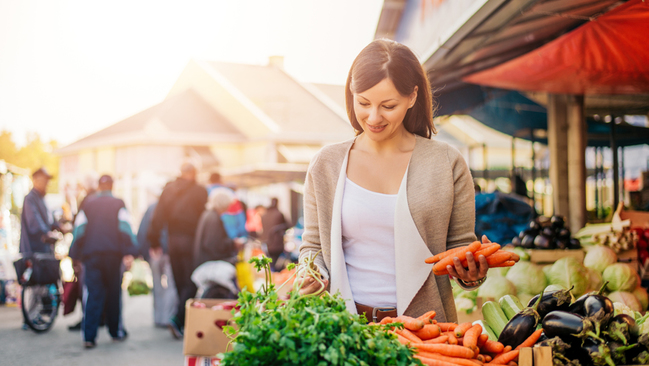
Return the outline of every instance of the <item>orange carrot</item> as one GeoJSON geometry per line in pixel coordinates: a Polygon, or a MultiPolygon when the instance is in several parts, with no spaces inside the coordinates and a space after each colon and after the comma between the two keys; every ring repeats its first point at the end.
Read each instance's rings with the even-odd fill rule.
{"type": "MultiPolygon", "coordinates": [[[[468,246],[461,246],[463,247],[459,247],[448,250],[426,259],[425,262],[426,263],[430,264],[438,262],[442,259],[449,256],[453,255],[454,256],[458,253],[459,253],[468,248],[468,246]]],[[[479,242],[475,242],[473,243],[477,243],[479,242]]]]}
{"type": "Polygon", "coordinates": [[[495,253],[499,250],[500,250],[500,245],[493,243],[495,244],[489,244],[485,247],[481,247],[479,250],[474,253],[474,258],[476,259],[481,255],[485,255],[483,256],[487,257],[495,253]]]}
{"type": "Polygon", "coordinates": [[[510,267],[514,265],[515,265],[516,262],[512,260],[509,260],[498,264],[492,265],[490,265],[490,268],[506,267],[510,267]]]}
{"type": "Polygon", "coordinates": [[[454,366],[454,364],[435,359],[428,358],[420,356],[415,355],[414,357],[419,359],[424,365],[431,366],[454,366]]]}
{"type": "Polygon", "coordinates": [[[441,330],[439,326],[435,324],[427,324],[421,330],[417,331],[413,331],[413,333],[423,340],[428,340],[439,336],[441,332],[441,330]]]}
{"type": "Polygon", "coordinates": [[[503,352],[504,353],[510,352],[512,349],[512,347],[508,345],[509,346],[504,347],[503,352]]]}
{"type": "MultiPolygon", "coordinates": [[[[479,324],[475,324],[465,332],[464,336],[463,345],[466,347],[473,349],[477,348],[478,338],[482,332],[482,326],[479,324]]],[[[456,334],[457,336],[457,331],[456,334]]]]}
{"type": "Polygon", "coordinates": [[[397,337],[399,342],[405,345],[408,345],[412,343],[411,341],[404,337],[399,334],[394,333],[398,336],[397,337]]]}
{"type": "Polygon", "coordinates": [[[443,361],[452,363],[456,365],[467,366],[474,366],[478,365],[472,360],[460,358],[445,356],[437,353],[425,352],[420,352],[416,355],[427,358],[435,359],[443,361]]]}
{"type": "Polygon", "coordinates": [[[413,344],[413,346],[421,351],[436,353],[442,354],[448,356],[462,358],[474,358],[474,351],[462,346],[457,345],[435,344],[431,344],[420,343],[416,344],[413,344]]]}
{"type": "Polygon", "coordinates": [[[534,346],[540,337],[543,332],[543,330],[542,329],[538,329],[529,336],[525,341],[514,349],[518,350],[524,347],[530,347],[534,346]]]}
{"type": "Polygon", "coordinates": [[[515,360],[518,356],[520,351],[518,350],[514,350],[504,353],[503,353],[497,356],[492,359],[491,364],[507,364],[510,362],[515,360]]]}
{"type": "Polygon", "coordinates": [[[393,318],[389,317],[387,317],[383,318],[380,322],[380,324],[388,324],[393,322],[393,318]]]}
{"type": "Polygon", "coordinates": [[[466,259],[466,253],[469,252],[474,253],[480,249],[481,244],[477,241],[470,244],[472,245],[467,246],[466,250],[459,252],[455,255],[448,256],[443,258],[433,266],[433,271],[436,275],[439,271],[440,272],[445,270],[448,265],[454,266],[454,258],[458,258],[461,261],[466,259]]]}
{"type": "Polygon", "coordinates": [[[430,344],[436,344],[445,343],[448,341],[449,337],[446,335],[440,335],[440,336],[427,340],[423,341],[423,343],[430,344]]]}
{"type": "Polygon", "coordinates": [[[482,351],[488,353],[494,354],[498,354],[502,353],[504,349],[504,345],[502,343],[495,341],[487,340],[483,346],[482,347],[482,351]]]}
{"type": "Polygon", "coordinates": [[[443,332],[450,331],[454,331],[457,326],[457,324],[455,323],[437,323],[438,327],[439,325],[440,327],[443,332]]]}
{"type": "Polygon", "coordinates": [[[463,337],[465,332],[471,328],[472,326],[471,322],[466,322],[457,326],[454,331],[454,335],[457,337],[463,337]]]}
{"type": "Polygon", "coordinates": [[[413,342],[414,343],[422,343],[423,341],[417,336],[411,332],[407,329],[403,328],[405,329],[395,329],[395,333],[396,333],[413,342]]]}
{"type": "Polygon", "coordinates": [[[486,334],[480,334],[479,338],[478,336],[478,341],[477,345],[480,347],[483,347],[488,339],[488,335],[486,334]]]}
{"type": "Polygon", "coordinates": [[[446,334],[448,337],[448,343],[452,345],[457,345],[458,343],[458,341],[453,332],[447,332],[446,334]]]}
{"type": "Polygon", "coordinates": [[[424,322],[418,319],[415,319],[411,317],[407,316],[400,316],[398,317],[393,319],[393,322],[399,322],[403,323],[405,328],[412,331],[422,330],[424,326],[424,322]]]}
{"type": "Polygon", "coordinates": [[[436,312],[433,310],[431,310],[420,316],[416,319],[423,321],[426,324],[432,324],[434,320],[432,319],[436,316],[436,312]]]}

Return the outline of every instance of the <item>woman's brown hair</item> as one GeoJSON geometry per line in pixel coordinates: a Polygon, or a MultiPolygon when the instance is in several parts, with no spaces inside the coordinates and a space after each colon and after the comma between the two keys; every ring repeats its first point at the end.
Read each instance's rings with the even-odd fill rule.
{"type": "Polygon", "coordinates": [[[408,132],[428,138],[437,133],[433,121],[433,104],[431,88],[425,72],[414,53],[406,46],[397,42],[385,39],[380,39],[372,42],[361,51],[354,61],[348,75],[345,92],[347,114],[357,135],[363,132],[354,112],[353,94],[363,92],[371,88],[386,78],[390,79],[400,94],[404,96],[411,95],[416,85],[418,89],[416,102],[413,107],[409,109],[404,118],[403,125],[408,132]]]}

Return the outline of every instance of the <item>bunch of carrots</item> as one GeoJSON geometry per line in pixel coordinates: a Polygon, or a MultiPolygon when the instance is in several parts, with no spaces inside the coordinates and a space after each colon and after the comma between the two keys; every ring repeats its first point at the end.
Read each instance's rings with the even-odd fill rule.
{"type": "Polygon", "coordinates": [[[434,318],[436,314],[435,311],[430,311],[417,318],[402,316],[394,318],[389,317],[382,319],[381,324],[402,323],[403,329],[394,328],[391,332],[395,333],[401,343],[415,348],[416,352],[415,357],[421,360],[425,365],[434,366],[449,366],[453,365],[468,366],[501,365],[516,366],[520,348],[533,346],[538,340],[541,334],[541,330],[536,332],[513,351],[510,345],[506,347],[500,342],[489,340],[487,334],[482,334],[483,330],[481,324],[464,323],[460,324],[450,323],[438,323],[434,318]]]}
{"type": "Polygon", "coordinates": [[[475,240],[472,244],[448,250],[426,259],[425,262],[429,264],[434,264],[432,272],[436,275],[444,275],[448,274],[447,267],[449,265],[454,266],[454,258],[458,258],[464,267],[468,268],[468,262],[466,256],[468,252],[472,253],[475,260],[477,261],[480,255],[484,255],[490,268],[499,267],[509,267],[514,265],[520,258],[517,254],[507,251],[501,250],[499,244],[495,243],[481,243],[475,240]]]}

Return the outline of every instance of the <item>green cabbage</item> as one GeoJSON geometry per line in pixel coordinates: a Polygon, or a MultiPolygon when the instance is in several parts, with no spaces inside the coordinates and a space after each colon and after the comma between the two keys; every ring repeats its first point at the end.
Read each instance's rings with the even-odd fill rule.
{"type": "Polygon", "coordinates": [[[564,290],[566,289],[564,286],[556,284],[550,284],[544,289],[544,293],[548,293],[548,292],[564,290]]]}
{"type": "Polygon", "coordinates": [[[519,293],[517,296],[518,297],[520,302],[524,305],[528,305],[532,298],[538,294],[519,293]]]}
{"type": "Polygon", "coordinates": [[[635,270],[630,265],[623,263],[615,263],[605,269],[602,277],[604,281],[608,281],[607,289],[610,291],[633,291],[638,285],[638,277],[635,270]]]}
{"type": "Polygon", "coordinates": [[[585,256],[583,263],[585,267],[595,270],[601,274],[609,266],[617,262],[617,256],[615,252],[610,248],[606,246],[601,245],[597,245],[589,249],[585,256]]]}
{"type": "MultiPolygon", "coordinates": [[[[635,314],[634,310],[629,307],[625,304],[620,302],[615,302],[613,303],[614,311],[614,315],[616,316],[620,314],[625,314],[630,316],[635,319],[635,314]]],[[[613,301],[612,298],[611,301],[613,301]]]]}
{"type": "Polygon", "coordinates": [[[647,309],[649,305],[649,294],[648,294],[646,289],[642,287],[638,286],[637,288],[632,291],[632,292],[640,302],[642,307],[641,311],[647,310],[647,309]]]}
{"type": "Polygon", "coordinates": [[[576,259],[571,257],[565,257],[558,260],[547,270],[546,275],[549,283],[552,284],[560,285],[567,288],[574,286],[572,292],[575,297],[578,297],[585,293],[588,289],[590,282],[587,269],[576,259]]]}
{"type": "Polygon", "coordinates": [[[482,298],[486,301],[488,299],[493,299],[497,301],[502,297],[506,295],[516,295],[517,291],[515,285],[506,278],[500,277],[487,277],[484,283],[479,287],[478,292],[478,296],[482,298]]]}
{"type": "Polygon", "coordinates": [[[589,280],[589,290],[592,291],[599,291],[603,283],[602,277],[600,273],[600,272],[591,268],[587,268],[589,280]]]}
{"type": "Polygon", "coordinates": [[[521,261],[511,267],[507,273],[506,278],[512,282],[516,287],[517,292],[519,293],[540,294],[546,286],[547,282],[541,266],[528,262],[523,262],[521,261]]]}
{"type": "MultiPolygon", "coordinates": [[[[615,303],[621,303],[625,305],[629,308],[634,311],[641,311],[642,306],[639,300],[632,293],[624,291],[616,291],[611,293],[607,296],[614,304],[614,310],[615,308],[615,303]]],[[[635,314],[633,313],[632,317],[635,318],[635,314]]]]}

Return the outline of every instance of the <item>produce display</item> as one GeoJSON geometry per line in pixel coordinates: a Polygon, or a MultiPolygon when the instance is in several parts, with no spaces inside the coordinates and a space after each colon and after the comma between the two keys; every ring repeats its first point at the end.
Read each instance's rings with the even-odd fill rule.
{"type": "Polygon", "coordinates": [[[565,225],[565,221],[563,217],[559,216],[553,216],[549,218],[544,216],[540,216],[529,222],[528,227],[524,230],[520,232],[518,236],[512,239],[512,245],[516,247],[520,247],[528,249],[580,249],[581,245],[579,240],[571,237],[571,232],[565,225]]]}
{"type": "Polygon", "coordinates": [[[575,233],[575,237],[578,238],[583,245],[600,245],[610,247],[616,254],[622,251],[634,249],[640,238],[644,236],[644,231],[640,229],[638,230],[631,230],[631,223],[628,219],[617,223],[611,223],[589,224],[575,233]]]}
{"type": "Polygon", "coordinates": [[[602,294],[608,285],[606,281],[597,292],[590,292],[574,300],[570,289],[554,291],[545,291],[531,299],[525,308],[513,313],[520,306],[512,296],[500,299],[499,303],[487,302],[482,310],[485,326],[493,331],[503,345],[515,348],[522,346],[547,346],[553,349],[553,365],[593,365],[598,366],[602,365],[649,364],[649,314],[644,315],[602,294]]]}

